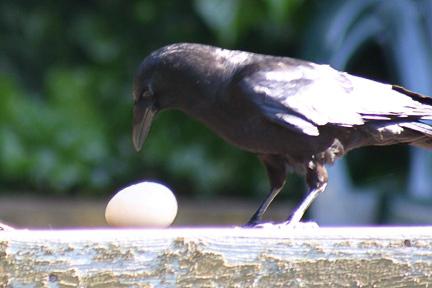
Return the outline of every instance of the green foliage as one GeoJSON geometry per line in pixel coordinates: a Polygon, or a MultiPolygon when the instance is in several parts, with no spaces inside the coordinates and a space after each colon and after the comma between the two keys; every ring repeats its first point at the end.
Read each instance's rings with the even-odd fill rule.
{"type": "MultiPolygon", "coordinates": [[[[166,182],[182,193],[210,195],[216,191],[233,195],[249,195],[263,190],[266,184],[263,170],[255,158],[224,143],[205,128],[179,113],[160,114],[141,153],[133,151],[130,138],[131,110],[131,90],[133,74],[138,64],[150,51],[172,42],[188,41],[214,44],[228,42],[233,46],[261,28],[269,14],[275,12],[279,29],[284,26],[282,18],[290,5],[278,1],[232,2],[239,6],[234,19],[236,23],[217,31],[205,25],[210,19],[195,11],[204,4],[199,1],[118,1],[56,2],[0,2],[0,50],[0,94],[2,102],[0,109],[0,177],[3,189],[36,189],[42,193],[96,193],[145,178],[155,178],[166,182]],[[249,13],[239,13],[245,8],[249,13]]],[[[260,37],[250,42],[259,47],[268,27],[259,32],[260,37]]],[[[229,13],[229,5],[226,1],[225,13],[229,13]]]]}
{"type": "Polygon", "coordinates": [[[1,98],[7,100],[2,105],[1,150],[2,175],[5,175],[7,180],[19,185],[29,184],[38,187],[48,187],[55,191],[62,191],[74,188],[78,183],[91,187],[101,187],[109,184],[107,175],[98,172],[108,155],[105,127],[90,103],[92,99],[88,94],[91,90],[88,89],[89,79],[80,71],[57,71],[47,77],[48,83],[47,102],[36,98],[28,99],[15,83],[6,77],[1,78],[0,89],[1,98]]]}
{"type": "Polygon", "coordinates": [[[219,1],[205,0],[195,0],[195,6],[198,12],[214,31],[216,31],[219,41],[227,45],[234,45],[242,35],[248,32],[251,28],[266,29],[270,31],[276,31],[284,26],[287,26],[287,22],[292,18],[298,7],[301,2],[297,0],[289,1],[280,0],[262,1],[234,0],[223,0],[219,1]]]}

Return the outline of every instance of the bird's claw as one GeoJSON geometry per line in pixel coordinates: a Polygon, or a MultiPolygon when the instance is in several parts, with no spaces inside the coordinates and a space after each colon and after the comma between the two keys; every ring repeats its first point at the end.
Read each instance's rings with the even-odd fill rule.
{"type": "Polygon", "coordinates": [[[16,229],[12,227],[2,223],[0,223],[0,231],[7,231],[14,230],[16,229]]]}
{"type": "Polygon", "coordinates": [[[253,220],[251,219],[245,224],[240,227],[243,228],[263,228],[264,226],[275,225],[277,224],[273,222],[264,222],[260,220],[253,220]]]}
{"type": "Polygon", "coordinates": [[[279,227],[277,228],[283,229],[288,228],[298,230],[308,230],[315,229],[319,228],[319,225],[315,222],[312,221],[308,222],[296,222],[286,221],[276,225],[279,227]]]}
{"type": "Polygon", "coordinates": [[[283,221],[285,222],[277,223],[272,222],[252,223],[248,223],[241,227],[244,228],[250,228],[271,229],[287,229],[304,230],[308,230],[315,229],[319,228],[319,225],[315,222],[298,222],[294,223],[289,221],[283,221]]]}

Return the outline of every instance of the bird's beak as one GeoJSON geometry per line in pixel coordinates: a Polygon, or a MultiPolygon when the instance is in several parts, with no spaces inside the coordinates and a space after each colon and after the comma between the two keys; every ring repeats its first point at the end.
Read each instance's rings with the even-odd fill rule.
{"type": "Polygon", "coordinates": [[[157,111],[156,110],[153,103],[142,99],[136,103],[135,103],[133,111],[133,124],[132,139],[134,147],[138,151],[140,150],[147,136],[151,126],[152,121],[157,111]]]}

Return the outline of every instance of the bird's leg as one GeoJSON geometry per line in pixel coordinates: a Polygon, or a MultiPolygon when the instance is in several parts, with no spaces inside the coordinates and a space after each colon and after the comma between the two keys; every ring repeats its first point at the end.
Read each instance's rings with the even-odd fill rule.
{"type": "Polygon", "coordinates": [[[268,176],[271,188],[270,192],[268,193],[266,197],[262,202],[257,210],[250,219],[243,227],[254,227],[260,224],[262,220],[262,217],[270,204],[276,196],[282,189],[285,183],[286,173],[286,167],[285,160],[280,157],[269,155],[260,155],[259,157],[266,169],[268,176]]]}
{"type": "Polygon", "coordinates": [[[276,188],[272,188],[270,192],[262,202],[257,210],[249,220],[244,226],[247,227],[253,227],[261,223],[262,219],[263,216],[268,207],[273,200],[276,196],[282,189],[283,186],[276,188]]]}
{"type": "Polygon", "coordinates": [[[323,164],[311,161],[307,168],[306,177],[306,181],[309,188],[309,192],[307,196],[300,205],[289,218],[285,223],[286,225],[294,226],[299,223],[306,211],[319,194],[324,191],[327,185],[328,180],[328,176],[327,171],[323,164]]]}

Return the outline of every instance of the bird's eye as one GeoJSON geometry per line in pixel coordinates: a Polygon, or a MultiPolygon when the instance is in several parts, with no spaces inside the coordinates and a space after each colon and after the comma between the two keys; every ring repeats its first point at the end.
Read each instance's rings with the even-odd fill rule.
{"type": "Polygon", "coordinates": [[[150,90],[146,90],[141,94],[141,98],[144,99],[148,99],[152,97],[152,94],[150,90]]]}
{"type": "Polygon", "coordinates": [[[145,88],[148,88],[143,90],[141,93],[142,94],[136,94],[139,96],[135,98],[134,104],[136,105],[141,102],[142,103],[146,103],[146,105],[150,104],[154,106],[154,107],[158,106],[156,96],[153,92],[152,88],[150,86],[145,88]]]}
{"type": "Polygon", "coordinates": [[[153,95],[150,90],[145,90],[140,94],[139,95],[139,96],[135,98],[134,102],[136,103],[142,100],[147,100],[151,99],[153,95]]]}

